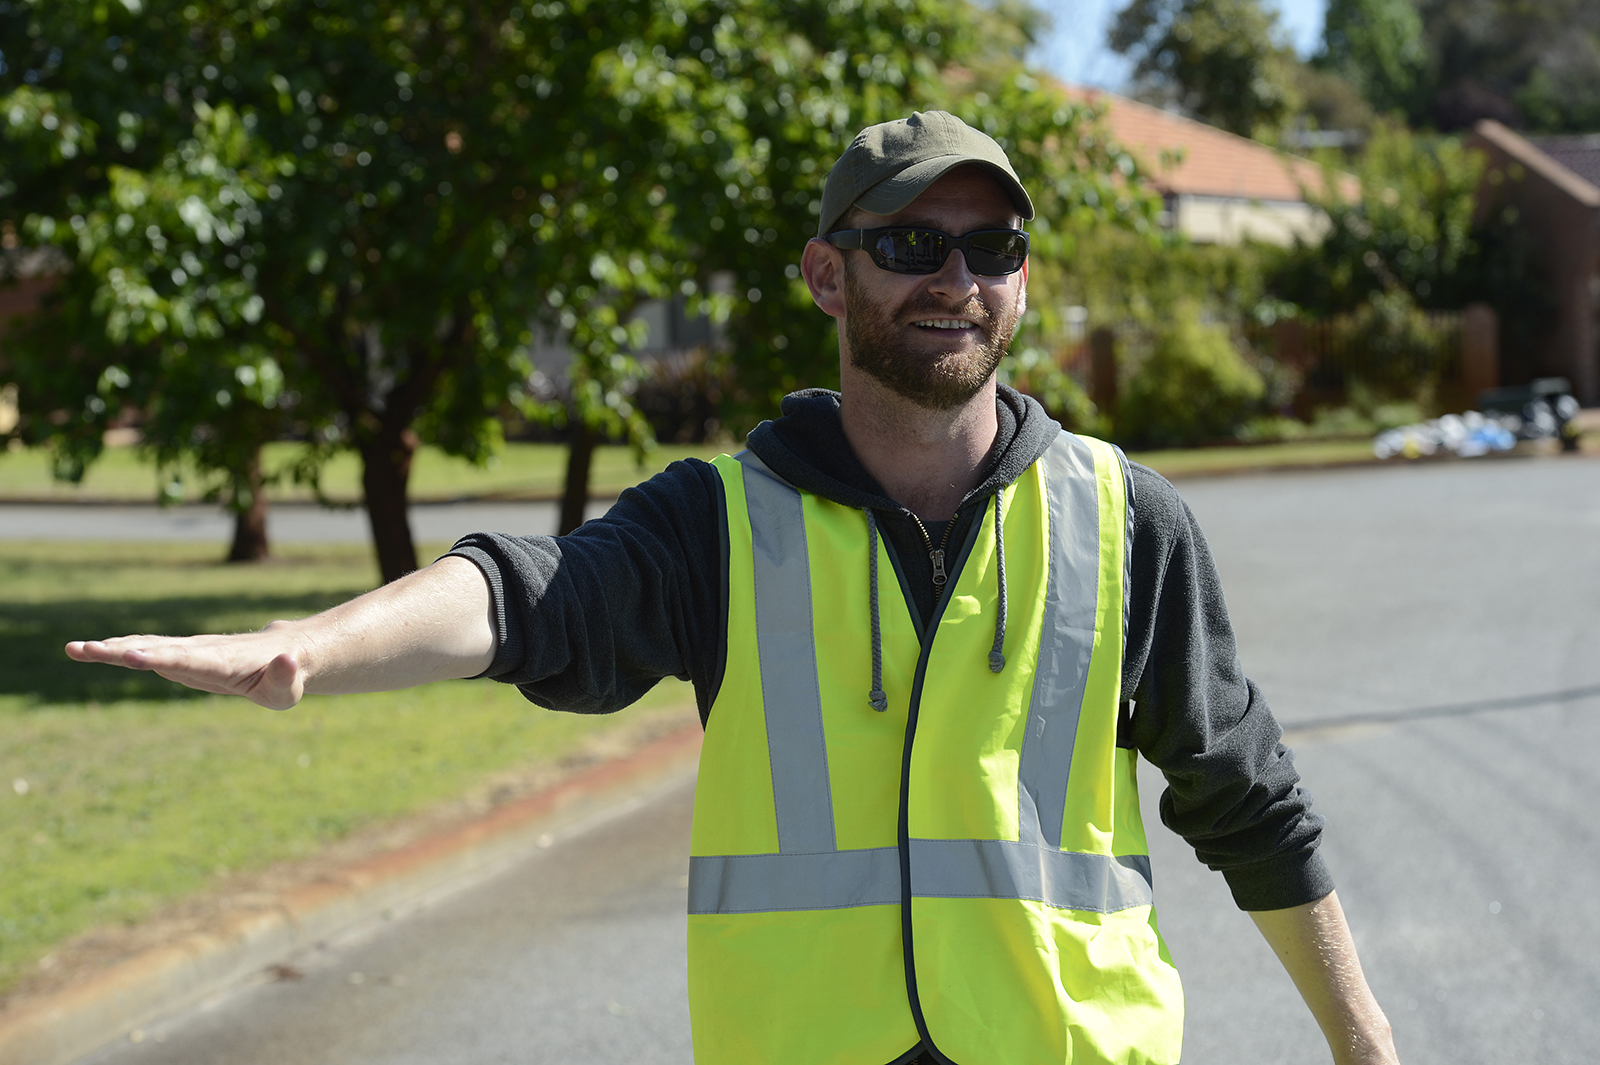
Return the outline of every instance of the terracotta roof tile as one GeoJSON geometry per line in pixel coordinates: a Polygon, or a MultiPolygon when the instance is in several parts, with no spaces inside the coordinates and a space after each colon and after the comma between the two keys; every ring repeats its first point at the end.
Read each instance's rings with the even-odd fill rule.
{"type": "MultiPolygon", "coordinates": [[[[1105,122],[1113,138],[1139,160],[1151,177],[1153,185],[1164,194],[1209,196],[1266,201],[1301,202],[1304,198],[1302,187],[1318,191],[1324,183],[1320,166],[1308,160],[1282,153],[1252,140],[1124,97],[1098,90],[1063,85],[1071,98],[1105,106],[1105,122]]],[[[1345,196],[1359,197],[1359,183],[1347,174],[1341,182],[1345,196]]]]}

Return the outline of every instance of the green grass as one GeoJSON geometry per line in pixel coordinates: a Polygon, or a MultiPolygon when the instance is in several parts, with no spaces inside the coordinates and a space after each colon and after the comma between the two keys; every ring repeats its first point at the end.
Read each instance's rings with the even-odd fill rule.
{"type": "MultiPolygon", "coordinates": [[[[412,500],[454,499],[461,496],[552,497],[559,495],[565,480],[566,447],[558,444],[508,443],[486,468],[423,447],[414,460],[410,486],[412,500]]],[[[47,451],[38,448],[0,453],[0,498],[154,500],[159,490],[155,467],[134,447],[109,447],[89,469],[81,486],[53,480],[47,451]]],[[[709,459],[733,445],[664,446],[649,454],[643,464],[636,463],[630,448],[606,445],[597,450],[591,473],[591,492],[596,495],[613,495],[664,469],[670,462],[688,455],[709,459]]],[[[335,457],[323,470],[323,490],[336,500],[355,501],[361,497],[359,457],[347,451],[335,457]]],[[[263,462],[268,473],[289,467],[302,449],[295,443],[269,444],[263,462]]],[[[269,498],[281,501],[311,499],[311,492],[286,480],[269,491],[269,498]]],[[[190,491],[197,494],[201,487],[190,478],[190,491]]]]}
{"type": "Polygon", "coordinates": [[[543,711],[506,686],[483,681],[442,683],[398,694],[309,698],[292,711],[277,714],[244,701],[192,693],[151,675],[72,663],[59,650],[66,640],[131,631],[179,632],[255,628],[273,618],[310,612],[369,587],[377,579],[365,547],[283,548],[281,560],[252,568],[216,564],[210,545],[0,543],[0,996],[64,938],[109,923],[130,922],[214,884],[225,871],[248,872],[281,860],[308,856],[356,830],[462,797],[497,772],[557,761],[597,732],[660,714],[693,721],[692,696],[687,686],[669,680],[627,714],[596,718],[543,711]]]}
{"type": "Polygon", "coordinates": [[[1168,477],[1284,467],[1312,466],[1373,460],[1372,445],[1368,439],[1352,440],[1329,440],[1138,452],[1130,452],[1129,457],[1168,477]]]}

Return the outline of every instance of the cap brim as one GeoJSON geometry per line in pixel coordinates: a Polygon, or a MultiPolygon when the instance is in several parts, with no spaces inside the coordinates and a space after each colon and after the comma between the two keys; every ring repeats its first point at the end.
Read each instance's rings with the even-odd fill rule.
{"type": "Polygon", "coordinates": [[[1026,192],[1011,174],[987,160],[966,155],[949,155],[926,160],[913,165],[886,179],[857,197],[853,206],[874,214],[891,215],[906,208],[923,192],[947,172],[961,165],[976,165],[984,167],[1001,185],[1024,221],[1034,218],[1033,206],[1026,192]]]}

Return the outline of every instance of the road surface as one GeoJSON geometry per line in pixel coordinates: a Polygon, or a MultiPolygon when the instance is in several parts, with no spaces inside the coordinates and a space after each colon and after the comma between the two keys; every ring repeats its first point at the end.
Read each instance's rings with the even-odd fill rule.
{"type": "MultiPolygon", "coordinates": [[[[1600,829],[1600,776],[1591,763],[1600,747],[1600,461],[1565,457],[1213,479],[1181,485],[1211,541],[1227,588],[1245,662],[1286,724],[1307,784],[1330,824],[1324,843],[1372,985],[1394,1024],[1403,1060],[1413,1065],[1517,1062],[1592,1063],[1600,1040],[1600,829]]],[[[95,1065],[308,1065],[689,1063],[682,954],[688,785],[654,803],[536,854],[499,878],[386,928],[380,936],[303,959],[304,978],[247,988],[92,1056],[95,1065]]],[[[1223,883],[1157,822],[1158,775],[1141,774],[1162,928],[1184,977],[1189,1003],[1184,1061],[1192,1065],[1258,1065],[1328,1061],[1322,1038],[1248,918],[1233,907],[1223,883]]]]}

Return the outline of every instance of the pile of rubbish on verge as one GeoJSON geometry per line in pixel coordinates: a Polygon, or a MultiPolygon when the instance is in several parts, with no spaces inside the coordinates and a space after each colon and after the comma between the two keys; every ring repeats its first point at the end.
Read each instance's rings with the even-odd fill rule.
{"type": "Polygon", "coordinates": [[[1568,447],[1574,434],[1573,420],[1579,412],[1579,404],[1570,394],[1559,394],[1546,397],[1533,398],[1516,410],[1469,411],[1462,414],[1449,414],[1428,421],[1387,430],[1377,435],[1373,442],[1374,455],[1382,460],[1396,457],[1413,458],[1449,453],[1468,458],[1509,450],[1521,441],[1558,439],[1568,447]]]}

